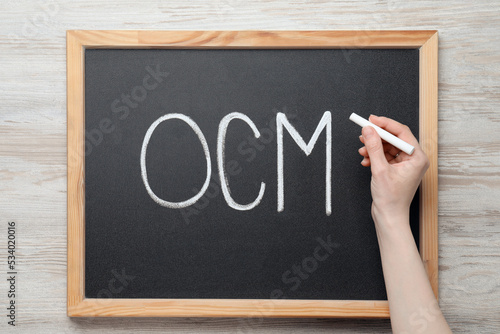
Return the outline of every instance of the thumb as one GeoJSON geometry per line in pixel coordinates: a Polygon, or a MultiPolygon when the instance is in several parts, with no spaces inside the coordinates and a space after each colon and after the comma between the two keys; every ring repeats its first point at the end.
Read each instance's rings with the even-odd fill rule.
{"type": "Polygon", "coordinates": [[[385,167],[388,163],[385,157],[382,142],[380,137],[373,127],[369,126],[362,127],[362,133],[366,149],[367,149],[370,160],[372,173],[376,170],[385,167]]]}

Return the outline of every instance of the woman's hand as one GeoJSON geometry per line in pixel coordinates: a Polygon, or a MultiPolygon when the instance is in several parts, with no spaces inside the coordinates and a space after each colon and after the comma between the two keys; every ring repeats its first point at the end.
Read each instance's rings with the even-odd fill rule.
{"type": "Polygon", "coordinates": [[[372,205],[372,216],[375,223],[390,311],[392,328],[394,333],[418,333],[422,332],[435,334],[452,333],[441,311],[434,295],[409,226],[409,207],[422,178],[429,166],[429,160],[408,127],[388,118],[382,117],[370,116],[369,120],[373,123],[416,147],[414,153],[410,156],[387,143],[383,143],[375,130],[369,126],[364,127],[360,139],[365,145],[358,151],[364,158],[361,164],[366,167],[371,166],[372,177],[371,181],[372,205]],[[430,317],[421,317],[423,311],[430,317]]]}
{"type": "Polygon", "coordinates": [[[427,157],[420,147],[418,142],[408,127],[393,120],[385,117],[379,117],[371,115],[369,121],[386,130],[415,147],[414,153],[410,156],[388,143],[383,143],[376,131],[370,126],[363,127],[360,141],[366,145],[358,150],[364,158],[361,164],[366,167],[371,166],[372,177],[371,181],[372,205],[372,217],[377,225],[394,221],[402,221],[394,218],[406,218],[409,213],[409,207],[422,178],[429,166],[429,162],[427,157]]]}

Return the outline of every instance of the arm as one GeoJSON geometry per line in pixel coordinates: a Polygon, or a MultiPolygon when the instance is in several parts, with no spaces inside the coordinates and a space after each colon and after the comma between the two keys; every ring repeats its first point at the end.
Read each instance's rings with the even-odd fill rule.
{"type": "Polygon", "coordinates": [[[383,270],[390,310],[393,333],[451,333],[447,323],[443,316],[432,290],[411,232],[409,224],[409,207],[422,178],[429,165],[427,157],[412,134],[408,127],[385,117],[370,116],[370,121],[416,147],[415,152],[410,156],[387,143],[383,143],[374,129],[368,126],[363,128],[360,140],[366,145],[358,151],[364,158],[361,164],[366,167],[371,167],[372,177],[371,182],[372,202],[372,216],[374,220],[380,249],[383,270]]]}

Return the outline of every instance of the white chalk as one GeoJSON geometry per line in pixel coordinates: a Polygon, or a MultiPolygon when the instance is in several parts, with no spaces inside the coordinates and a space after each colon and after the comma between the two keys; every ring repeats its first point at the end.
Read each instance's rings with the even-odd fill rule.
{"type": "Polygon", "coordinates": [[[276,114],[277,137],[277,163],[278,185],[278,212],[282,212],[284,209],[284,164],[283,141],[283,128],[285,128],[297,144],[308,157],[310,155],[323,129],[326,129],[326,156],[325,160],[326,164],[325,187],[325,205],[326,215],[331,216],[331,182],[332,160],[332,119],[330,111],[325,111],[321,119],[310,140],[307,144],[295,128],[288,120],[285,114],[280,112],[276,114]]]}
{"type": "Polygon", "coordinates": [[[362,127],[369,126],[373,127],[382,139],[396,147],[402,151],[410,155],[415,151],[415,147],[411,145],[390,133],[356,114],[352,113],[349,118],[349,119],[357,124],[362,127]]]}
{"type": "Polygon", "coordinates": [[[147,131],[142,145],[140,157],[141,177],[148,193],[153,200],[161,206],[176,209],[184,208],[194,204],[204,195],[210,183],[211,173],[211,160],[208,145],[206,139],[198,125],[189,117],[183,114],[174,113],[170,113],[162,116],[152,123],[152,124],[147,131]],[[146,159],[147,147],[151,137],[157,126],[161,123],[171,119],[178,119],[183,121],[188,124],[198,137],[202,145],[203,150],[205,154],[207,166],[205,182],[200,191],[194,196],[187,200],[179,202],[169,202],[158,197],[151,188],[148,179],[147,172],[146,159]]]}

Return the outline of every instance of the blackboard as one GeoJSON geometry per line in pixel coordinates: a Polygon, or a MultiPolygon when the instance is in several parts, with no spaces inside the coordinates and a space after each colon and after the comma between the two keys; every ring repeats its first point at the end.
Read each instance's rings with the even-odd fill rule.
{"type": "MultiPolygon", "coordinates": [[[[84,267],[83,298],[90,300],[187,300],[291,300],[384,301],[386,296],[374,224],[371,218],[370,171],[359,164],[360,128],[348,120],[350,113],[385,115],[408,125],[418,138],[420,131],[420,50],[413,48],[388,49],[260,48],[169,48],[147,49],[123,48],[88,48],[83,51],[84,93],[83,166],[84,174],[84,267]],[[309,147],[310,155],[291,134],[295,131],[309,147]]],[[[420,207],[417,195],[412,204],[410,222],[418,246],[419,240],[420,207]]]]}

